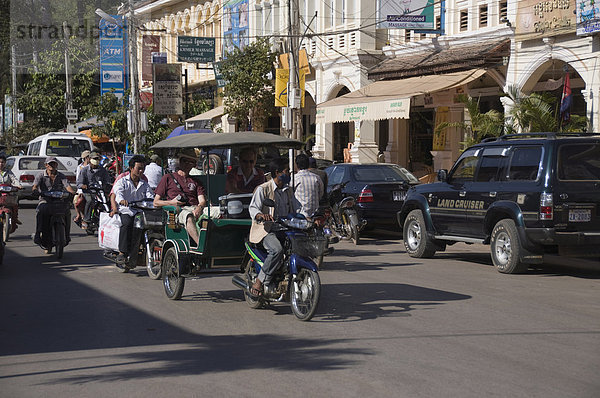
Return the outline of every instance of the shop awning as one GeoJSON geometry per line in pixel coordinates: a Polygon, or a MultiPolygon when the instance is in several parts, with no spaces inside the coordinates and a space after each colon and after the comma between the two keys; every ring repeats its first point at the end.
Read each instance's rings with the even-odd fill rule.
{"type": "Polygon", "coordinates": [[[93,143],[95,144],[106,143],[110,141],[110,138],[106,136],[102,135],[103,136],[99,136],[92,134],[92,130],[88,130],[84,130],[80,131],[80,132],[91,138],[93,143]]]}
{"type": "Polygon", "coordinates": [[[317,123],[326,123],[345,122],[361,120],[380,120],[402,118],[409,119],[410,101],[411,97],[418,95],[451,89],[468,83],[484,75],[486,70],[480,69],[463,71],[440,75],[427,75],[398,80],[375,82],[358,90],[325,102],[318,105],[316,119],[317,123]]]}
{"type": "Polygon", "coordinates": [[[192,117],[185,120],[187,122],[191,122],[205,120],[210,120],[216,117],[222,116],[225,113],[224,106],[219,106],[200,114],[192,117]]]}

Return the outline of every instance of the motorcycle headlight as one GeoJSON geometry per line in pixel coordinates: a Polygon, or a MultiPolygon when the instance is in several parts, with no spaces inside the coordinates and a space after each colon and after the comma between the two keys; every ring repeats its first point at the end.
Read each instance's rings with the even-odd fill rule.
{"type": "Polygon", "coordinates": [[[305,219],[298,218],[294,217],[295,218],[287,219],[284,222],[285,226],[286,225],[293,228],[300,229],[304,230],[309,228],[311,226],[311,222],[305,219]]]}
{"type": "Polygon", "coordinates": [[[227,203],[227,210],[228,214],[233,215],[241,214],[244,209],[242,202],[237,200],[232,200],[227,203]]]}
{"type": "Polygon", "coordinates": [[[0,192],[10,192],[12,191],[12,187],[10,186],[0,186],[0,192]]]}

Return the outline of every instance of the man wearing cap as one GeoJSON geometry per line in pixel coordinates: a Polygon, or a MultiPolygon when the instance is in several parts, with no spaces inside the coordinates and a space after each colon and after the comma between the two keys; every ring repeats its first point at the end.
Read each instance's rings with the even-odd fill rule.
{"type": "MultiPolygon", "coordinates": [[[[34,181],[32,189],[33,192],[60,191],[67,191],[72,194],[77,193],[70,185],[65,175],[57,170],[58,162],[54,156],[48,156],[45,161],[45,171],[37,175],[34,181]]],[[[52,246],[48,239],[51,235],[49,228],[50,215],[47,209],[47,203],[42,195],[36,210],[36,230],[34,238],[34,243],[46,248],[52,246]]],[[[70,227],[71,223],[69,210],[65,215],[66,220],[65,224],[66,242],[68,244],[70,240],[70,227]]]]}
{"type": "Polygon", "coordinates": [[[157,207],[170,206],[181,207],[178,217],[178,221],[185,226],[190,238],[194,240],[197,244],[199,235],[196,226],[196,222],[202,213],[203,209],[206,205],[205,193],[204,186],[190,177],[189,172],[197,163],[197,159],[195,151],[190,149],[185,149],[178,154],[179,163],[176,172],[164,175],[160,181],[155,191],[154,205],[157,207]]]}
{"type": "MultiPolygon", "coordinates": [[[[90,185],[98,184],[104,188],[111,184],[109,172],[100,164],[101,157],[98,152],[92,152],[90,155],[90,161],[89,165],[83,168],[77,179],[77,188],[83,190],[87,189],[90,185]]],[[[90,221],[90,217],[92,204],[91,195],[84,193],[86,201],[83,221],[87,223],[90,221]]]]}
{"type": "Polygon", "coordinates": [[[148,180],[148,182],[153,191],[156,189],[163,175],[163,171],[161,166],[162,162],[160,157],[154,153],[150,158],[150,163],[146,167],[144,173],[148,180]]]}

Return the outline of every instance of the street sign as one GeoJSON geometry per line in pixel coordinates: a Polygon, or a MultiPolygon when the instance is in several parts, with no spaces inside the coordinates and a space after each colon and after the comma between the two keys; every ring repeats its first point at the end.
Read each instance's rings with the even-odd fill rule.
{"type": "Polygon", "coordinates": [[[76,109],[72,109],[68,108],[67,110],[66,108],[66,116],[67,120],[71,120],[74,121],[78,119],[78,110],[76,109]]]}
{"type": "Polygon", "coordinates": [[[178,36],[178,62],[203,63],[213,62],[215,59],[215,38],[205,37],[178,36]]]}

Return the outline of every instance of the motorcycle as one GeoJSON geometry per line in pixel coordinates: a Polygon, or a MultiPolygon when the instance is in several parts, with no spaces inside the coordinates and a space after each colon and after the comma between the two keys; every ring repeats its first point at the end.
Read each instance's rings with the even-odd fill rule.
{"type": "Polygon", "coordinates": [[[46,199],[47,205],[46,210],[50,215],[49,229],[51,236],[47,239],[42,238],[42,241],[46,240],[50,242],[48,249],[49,254],[55,247],[57,259],[61,259],[63,256],[64,248],[67,244],[66,223],[70,221],[70,193],[63,191],[44,191],[39,194],[46,199]]]}
{"type": "Polygon", "coordinates": [[[164,233],[165,218],[166,214],[160,209],[155,208],[151,199],[146,199],[130,203],[130,207],[139,210],[134,219],[134,228],[139,228],[142,232],[138,242],[139,248],[137,258],[130,259],[129,266],[124,266],[116,261],[119,252],[109,250],[105,250],[103,256],[110,261],[115,263],[120,272],[126,273],[138,266],[145,266],[147,270],[148,276],[152,279],[160,279],[162,275],[161,265],[162,259],[162,249],[165,238],[164,233]],[[130,265],[135,264],[135,266],[130,265]]]}
{"type": "Polygon", "coordinates": [[[83,225],[88,235],[93,235],[97,232],[99,225],[99,216],[101,212],[110,212],[110,204],[106,192],[101,183],[95,182],[82,191],[91,195],[91,200],[89,220],[86,225],[84,222],[83,225]]]}
{"type": "Polygon", "coordinates": [[[359,218],[355,198],[343,192],[346,183],[341,183],[333,186],[328,196],[328,200],[331,208],[331,215],[329,225],[334,233],[338,235],[340,238],[349,239],[357,246],[360,242],[360,232],[366,224],[365,220],[360,221],[359,218]]]}
{"type": "Polygon", "coordinates": [[[5,243],[8,239],[10,234],[16,230],[17,226],[13,218],[13,207],[18,205],[18,202],[16,194],[17,188],[3,183],[0,187],[0,220],[2,232],[2,242],[5,243]]]}
{"type": "Polygon", "coordinates": [[[291,215],[285,218],[281,218],[273,222],[280,225],[285,236],[285,241],[283,242],[284,254],[281,265],[274,274],[270,285],[265,285],[261,296],[255,297],[250,294],[250,288],[256,280],[262,265],[267,256],[266,250],[260,246],[245,242],[248,258],[244,271],[244,276],[237,274],[233,276],[232,283],[244,291],[245,299],[251,308],[260,308],[272,301],[277,302],[290,302],[292,311],[299,320],[306,321],[310,320],[315,314],[319,300],[321,286],[317,266],[312,259],[316,257],[325,250],[326,238],[322,237],[311,236],[307,232],[312,226],[312,222],[299,215],[291,215]]]}

